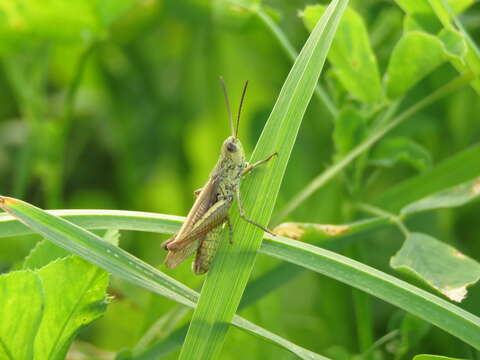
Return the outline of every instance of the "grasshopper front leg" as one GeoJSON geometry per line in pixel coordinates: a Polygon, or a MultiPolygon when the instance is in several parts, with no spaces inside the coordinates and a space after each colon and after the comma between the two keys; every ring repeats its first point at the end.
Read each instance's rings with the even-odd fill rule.
{"type": "Polygon", "coordinates": [[[252,170],[261,165],[267,162],[272,158],[277,155],[278,155],[278,152],[275,152],[273,153],[264,159],[256,162],[254,164],[250,164],[243,170],[241,175],[244,176],[251,172],[252,170]]]}
{"type": "MultiPolygon", "coordinates": [[[[241,199],[240,190],[238,186],[237,186],[235,192],[239,208],[240,213],[240,217],[251,224],[256,226],[263,230],[263,231],[268,233],[274,236],[276,236],[276,234],[262,225],[252,220],[247,218],[245,215],[243,205],[241,199]]],[[[273,156],[272,154],[270,157],[273,156]]]]}

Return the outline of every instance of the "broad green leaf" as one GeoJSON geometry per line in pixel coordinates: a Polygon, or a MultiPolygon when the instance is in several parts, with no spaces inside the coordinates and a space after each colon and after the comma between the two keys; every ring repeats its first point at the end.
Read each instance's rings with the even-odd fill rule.
{"type": "Polygon", "coordinates": [[[335,126],[333,136],[337,154],[340,158],[344,156],[364,139],[366,131],[366,121],[352,105],[342,108],[335,120],[335,126]]]}
{"type": "Polygon", "coordinates": [[[418,355],[414,356],[413,360],[464,360],[466,359],[453,358],[444,356],[436,355],[420,354],[422,355],[418,355]]]}
{"type": "Polygon", "coordinates": [[[412,20],[410,23],[415,23],[415,28],[424,30],[436,36],[442,29],[455,31],[456,29],[462,34],[467,46],[467,51],[464,58],[465,61],[459,61],[455,56],[449,59],[460,74],[475,74],[476,78],[469,84],[480,94],[480,79],[477,74],[480,74],[480,50],[477,45],[469,35],[461,23],[457,18],[456,12],[461,12],[474,2],[467,0],[456,1],[456,0],[395,0],[399,4],[412,20]]]}
{"type": "Polygon", "coordinates": [[[38,269],[59,258],[65,257],[71,254],[61,247],[58,246],[47,240],[43,240],[38,242],[35,247],[31,250],[29,254],[25,259],[23,265],[23,269],[38,269]]]}
{"type": "MultiPolygon", "coordinates": [[[[262,224],[268,224],[272,213],[282,180],[302,119],[317,83],[338,24],[349,0],[333,0],[305,43],[282,87],[280,93],[253,153],[251,162],[257,161],[276,151],[279,155],[274,164],[271,163],[243,181],[242,190],[243,203],[249,217],[262,224]]],[[[207,274],[198,304],[192,318],[185,342],[180,353],[180,359],[215,359],[219,357],[229,325],[236,311],[253,267],[257,251],[260,247],[263,235],[261,230],[239,218],[238,207],[233,207],[230,215],[236,234],[243,234],[236,239],[235,246],[230,246],[226,240],[220,246],[212,268],[207,274]]]]}
{"type": "Polygon", "coordinates": [[[379,143],[373,150],[369,160],[372,163],[379,166],[392,167],[398,162],[403,162],[408,164],[415,168],[416,170],[421,171],[425,170],[431,167],[432,161],[430,154],[425,148],[415,142],[411,139],[403,137],[397,137],[393,138],[389,138],[379,143]]]}
{"type": "Polygon", "coordinates": [[[42,285],[39,276],[35,273],[31,271],[16,271],[0,276],[0,358],[8,360],[25,359],[33,359],[34,350],[33,345],[42,318],[44,302],[42,285]]]}
{"type": "Polygon", "coordinates": [[[104,314],[106,307],[106,290],[108,285],[109,277],[107,272],[75,256],[70,257],[55,261],[38,270],[38,274],[42,282],[45,301],[45,307],[41,324],[35,340],[35,359],[43,359],[60,360],[65,358],[67,351],[77,332],[82,328],[104,314]]]}
{"type": "Polygon", "coordinates": [[[400,97],[423,78],[440,65],[447,59],[442,42],[437,37],[423,32],[415,31],[411,31],[404,35],[398,42],[392,52],[389,62],[386,74],[386,83],[387,95],[393,99],[400,97]]]}
{"type": "Polygon", "coordinates": [[[461,302],[467,294],[467,287],[477,282],[480,278],[480,264],[456,250],[456,249],[428,235],[419,233],[410,233],[401,248],[394,257],[391,258],[390,265],[395,269],[409,274],[419,278],[435,289],[454,301],[461,302]]]}
{"type": "Polygon", "coordinates": [[[408,205],[401,210],[401,214],[407,214],[435,209],[439,208],[456,207],[462,206],[467,203],[479,197],[480,195],[480,178],[475,179],[467,182],[431,195],[414,202],[408,205]]]}
{"type": "MultiPolygon", "coordinates": [[[[186,306],[194,307],[199,295],[196,292],[123,250],[103,240],[94,234],[83,229],[63,219],[57,217],[22,201],[10,198],[0,197],[0,207],[7,211],[34,231],[60,246],[78,255],[88,261],[136,285],[166,297],[186,306]]],[[[105,217],[105,211],[92,211],[100,216],[92,218],[88,215],[89,211],[66,211],[75,218],[74,212],[82,214],[78,218],[82,219],[85,225],[95,228],[121,228],[133,230],[145,229],[145,231],[174,232],[178,231],[181,218],[167,215],[140,213],[133,213],[137,216],[130,217],[128,212],[118,211],[108,212],[105,217]],[[105,220],[109,225],[105,227],[105,220]],[[102,219],[100,223],[96,220],[102,219]]],[[[273,342],[304,359],[324,359],[322,356],[300,347],[266,330],[235,315],[230,323],[234,325],[254,331],[256,335],[273,342]]],[[[9,224],[9,219],[3,215],[0,223],[9,224]]],[[[27,234],[26,229],[13,226],[13,230],[19,230],[27,234]]],[[[8,229],[8,234],[13,236],[12,229],[8,229]]]]}
{"type": "MultiPolygon", "coordinates": [[[[367,29],[362,17],[352,8],[347,8],[343,17],[341,20],[330,51],[328,55],[328,59],[334,66],[334,71],[345,89],[354,97],[365,103],[377,103],[381,101],[382,95],[382,91],[380,77],[376,58],[371,46],[367,29]]],[[[313,5],[305,8],[301,15],[308,30],[312,30],[320,17],[325,11],[326,7],[321,5],[313,5]]]]}
{"type": "Polygon", "coordinates": [[[380,207],[396,214],[403,207],[422,198],[430,195],[434,192],[441,191],[473,179],[478,177],[480,173],[480,163],[478,160],[480,157],[480,145],[477,144],[458,153],[448,158],[433,168],[425,172],[407,180],[393,187],[380,196],[374,203],[380,207]]]}

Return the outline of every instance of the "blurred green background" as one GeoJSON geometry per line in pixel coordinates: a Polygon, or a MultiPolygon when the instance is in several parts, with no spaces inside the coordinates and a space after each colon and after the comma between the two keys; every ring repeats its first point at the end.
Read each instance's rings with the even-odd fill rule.
{"type": "MultiPolygon", "coordinates": [[[[218,156],[221,143],[229,133],[227,114],[218,78],[224,76],[233,106],[236,110],[244,80],[250,80],[239,134],[248,155],[252,150],[292,63],[268,28],[255,14],[220,1],[90,0],[2,1],[0,1],[0,194],[23,199],[43,208],[138,210],[185,216],[193,201],[192,191],[203,185],[218,156]]],[[[358,351],[352,289],[327,278],[305,272],[241,313],[245,317],[308,349],[337,358],[348,358],[358,351]]],[[[477,93],[466,87],[410,118],[389,136],[400,135],[414,140],[429,154],[434,165],[480,140],[480,101],[477,93]]],[[[80,340],[111,353],[134,345],[157,318],[176,305],[115,279],[110,288],[115,298],[106,315],[81,333],[80,340]]],[[[389,188],[429,167],[414,167],[408,160],[380,170],[373,182],[361,184],[352,191],[346,176],[339,176],[300,206],[285,220],[341,224],[363,217],[352,208],[355,200],[370,201],[389,188]]],[[[315,96],[306,114],[282,185],[277,210],[334,160],[335,152],[332,136],[334,119],[315,96]]],[[[480,259],[480,204],[476,202],[459,209],[438,211],[413,218],[410,228],[434,235],[472,257],[480,259]]],[[[403,10],[391,1],[351,1],[351,5],[365,20],[382,75],[385,71],[392,48],[402,33],[403,10]]],[[[288,359],[294,356],[233,327],[221,359],[288,359]]],[[[269,13],[298,50],[309,35],[297,13],[312,1],[281,1],[265,1],[269,13]]],[[[361,261],[390,273],[389,260],[401,245],[402,237],[394,228],[365,237],[361,261]]],[[[154,266],[163,262],[162,237],[153,234],[124,232],[120,245],[154,266]]],[[[432,327],[414,350],[461,357],[472,356],[466,344],[432,327]]],[[[38,238],[34,236],[0,240],[0,271],[5,272],[15,267],[27,254],[38,238]]],[[[375,334],[378,338],[397,326],[404,313],[377,299],[372,299],[375,334]]],[[[360,105],[342,88],[327,61],[321,81],[339,108],[349,104],[360,105]]],[[[442,66],[409,93],[409,99],[421,98],[442,84],[455,72],[449,65],[442,66]]],[[[477,1],[460,18],[476,42],[480,39],[480,6],[477,1]]],[[[202,279],[191,275],[189,262],[169,274],[197,289],[202,279]]],[[[480,289],[472,287],[462,307],[475,314],[480,314],[480,289]]],[[[259,255],[253,276],[258,276],[279,262],[259,255]]],[[[392,349],[398,348],[400,339],[390,341],[392,349]]],[[[358,258],[351,248],[343,253],[358,258]]]]}

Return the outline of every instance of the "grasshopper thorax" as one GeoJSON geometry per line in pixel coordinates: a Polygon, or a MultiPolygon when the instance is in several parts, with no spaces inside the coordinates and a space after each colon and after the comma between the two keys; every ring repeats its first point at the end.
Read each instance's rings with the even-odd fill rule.
{"type": "Polygon", "coordinates": [[[222,146],[221,152],[223,157],[230,159],[232,162],[240,164],[244,162],[244,152],[243,147],[241,143],[237,138],[233,136],[229,136],[224,142],[222,146]]]}

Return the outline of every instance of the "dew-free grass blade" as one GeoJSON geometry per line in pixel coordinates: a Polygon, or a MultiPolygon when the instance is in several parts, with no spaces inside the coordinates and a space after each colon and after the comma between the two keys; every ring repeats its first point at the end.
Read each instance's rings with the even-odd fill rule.
{"type": "MultiPolygon", "coordinates": [[[[78,255],[88,261],[134,284],[190,307],[194,307],[199,296],[196,292],[125,251],[103,240],[94,234],[76,225],[33,206],[20,200],[0,196],[0,207],[37,233],[56,244],[78,255]]],[[[326,358],[298,346],[236,315],[232,319],[232,324],[274,343],[304,359],[315,359],[322,360],[326,358]]],[[[151,214],[150,220],[144,213],[134,213],[138,216],[132,218],[123,225],[130,229],[144,226],[147,229],[157,228],[178,230],[177,218],[169,216],[164,216],[164,222],[158,222],[158,215],[151,214]]],[[[122,225],[111,223],[112,217],[117,216],[125,219],[125,212],[115,213],[100,218],[116,228],[122,225]]],[[[7,225],[11,225],[22,233],[26,233],[26,229],[19,228],[18,223],[12,223],[10,219],[3,215],[3,220],[6,220],[7,225]]],[[[101,225],[97,223],[91,227],[98,228],[103,228],[105,224],[101,225]]],[[[66,210],[64,213],[73,213],[66,210]]],[[[9,234],[12,235],[11,228],[9,234]]]]}
{"type": "MultiPolygon", "coordinates": [[[[252,155],[251,164],[276,151],[278,155],[274,165],[260,170],[246,179],[242,187],[244,207],[248,212],[247,217],[266,225],[270,219],[284,173],[303,117],[313,93],[339,22],[349,0],[333,0],[330,5],[307,40],[284,83],[273,109],[252,155]]],[[[180,360],[193,359],[215,359],[219,357],[228,329],[228,325],[236,311],[253,267],[256,255],[262,240],[262,232],[249,224],[239,221],[238,209],[233,209],[231,216],[233,227],[236,233],[241,234],[232,246],[223,240],[212,268],[208,273],[180,355],[180,360]]]]}
{"type": "Polygon", "coordinates": [[[455,154],[442,162],[432,169],[407,180],[391,188],[381,195],[374,202],[375,205],[391,212],[396,212],[413,202],[437,192],[447,189],[478,177],[480,173],[480,144],[476,144],[468,148],[455,154]]]}
{"type": "MultiPolygon", "coordinates": [[[[47,210],[46,213],[62,218],[80,227],[92,230],[101,229],[114,229],[153,232],[167,234],[172,234],[178,231],[185,218],[177,216],[155,213],[131,211],[113,210],[91,210],[83,209],[81,210],[47,210]]],[[[0,213],[0,238],[31,234],[33,232],[30,228],[6,213],[0,213]]]]}
{"type": "Polygon", "coordinates": [[[401,214],[408,214],[442,208],[458,207],[466,204],[480,197],[480,177],[479,177],[467,182],[445,190],[438,192],[414,202],[401,209],[401,214]]]}
{"type": "Polygon", "coordinates": [[[387,274],[343,256],[315,246],[286,238],[277,237],[263,242],[261,250],[265,254],[290,262],[335,279],[357,288],[403,309],[410,313],[419,317],[455,336],[474,347],[480,350],[480,318],[434,295],[387,274]]]}

